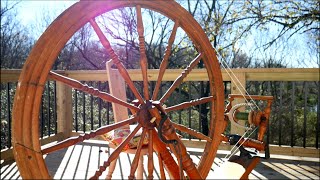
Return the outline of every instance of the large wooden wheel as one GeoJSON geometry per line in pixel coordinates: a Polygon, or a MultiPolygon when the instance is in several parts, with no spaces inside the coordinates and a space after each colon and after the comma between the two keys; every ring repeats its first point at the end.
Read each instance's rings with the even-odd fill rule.
{"type": "MultiPolygon", "coordinates": [[[[128,0],[122,1],[106,0],[104,1],[82,1],[75,4],[57,18],[42,35],[32,50],[23,68],[19,81],[15,97],[13,115],[13,149],[16,162],[22,177],[29,179],[38,178],[42,179],[50,178],[43,156],[44,154],[73,145],[84,140],[106,133],[114,129],[133,122],[137,122],[138,126],[111,155],[95,174],[92,178],[97,178],[110,164],[110,162],[117,158],[123,147],[139,128],[143,129],[142,136],[149,134],[149,143],[148,170],[151,179],[154,166],[152,152],[156,152],[161,158],[163,164],[171,178],[179,178],[179,162],[182,162],[183,171],[192,179],[206,178],[215,157],[223,129],[224,109],[224,98],[221,72],[215,52],[201,27],[189,13],[173,0],[161,1],[128,0]],[[39,140],[39,112],[42,95],[46,81],[49,77],[90,94],[97,96],[106,101],[122,105],[133,111],[133,117],[118,123],[105,126],[82,136],[65,140],[49,148],[42,149],[39,140]],[[77,81],[51,72],[52,65],[68,40],[83,26],[89,22],[128,86],[135,96],[138,102],[134,105],[120,100],[110,94],[86,86],[77,81]],[[126,70],[107,39],[96,22],[95,18],[103,13],[123,7],[136,8],[137,16],[137,27],[139,36],[141,72],[143,76],[143,94],[139,92],[130,78],[126,70]],[[147,68],[147,59],[145,54],[143,24],[141,12],[141,8],[149,9],[160,13],[173,21],[174,25],[165,55],[161,64],[157,83],[152,95],[148,90],[149,86],[147,68]],[[156,99],[161,81],[167,67],[171,46],[174,40],[174,35],[178,27],[184,30],[192,41],[198,53],[197,57],[184,69],[172,85],[160,99],[156,99]],[[187,75],[199,62],[203,61],[209,77],[211,96],[188,102],[182,103],[170,108],[161,107],[187,75]],[[207,102],[211,102],[211,116],[209,128],[209,135],[205,136],[198,132],[192,131],[178,124],[172,123],[168,117],[167,112],[198,105],[207,102]],[[175,128],[206,140],[206,145],[199,164],[195,165],[187,153],[185,147],[175,132],[175,128]],[[161,126],[163,137],[159,138],[156,131],[161,126]],[[160,140],[168,141],[174,144],[166,144],[160,140]],[[153,118],[154,122],[149,121],[153,118]]],[[[141,148],[139,143],[134,163],[133,161],[130,176],[134,173],[141,148]]]]}

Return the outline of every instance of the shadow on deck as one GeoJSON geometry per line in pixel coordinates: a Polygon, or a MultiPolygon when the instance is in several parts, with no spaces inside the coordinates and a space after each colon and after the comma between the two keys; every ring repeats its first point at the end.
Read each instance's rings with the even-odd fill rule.
{"type": "MultiPolygon", "coordinates": [[[[94,174],[97,169],[107,158],[112,150],[113,149],[108,148],[107,144],[100,141],[86,141],[86,142],[49,154],[45,158],[50,173],[54,179],[88,179],[94,174]]],[[[320,172],[319,165],[319,158],[312,158],[288,156],[283,156],[271,155],[271,158],[267,160],[262,159],[254,171],[250,174],[249,179],[319,179],[320,172]]],[[[134,155],[123,153],[122,152],[118,160],[116,168],[113,175],[113,179],[127,179],[130,172],[130,165],[133,161],[134,155]]],[[[1,162],[1,179],[21,179],[15,162],[1,162]]],[[[212,175],[214,170],[226,155],[226,151],[218,151],[218,155],[207,178],[208,179],[214,178],[212,175]]],[[[191,157],[196,164],[199,162],[201,149],[188,148],[191,157]]],[[[154,179],[159,179],[160,176],[157,158],[155,158],[155,162],[154,179]]],[[[104,178],[107,176],[105,171],[100,178],[104,178]]],[[[144,164],[147,165],[147,158],[144,158],[144,164]]],[[[146,169],[144,169],[144,176],[146,179],[146,169]]],[[[232,173],[231,168],[229,173],[232,173]]]]}

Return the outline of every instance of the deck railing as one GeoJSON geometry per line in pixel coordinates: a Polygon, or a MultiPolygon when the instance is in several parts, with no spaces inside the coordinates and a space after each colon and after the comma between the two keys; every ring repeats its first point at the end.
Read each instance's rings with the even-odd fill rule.
{"type": "MultiPolygon", "coordinates": [[[[224,81],[225,94],[240,94],[243,90],[235,88],[237,84],[241,83],[250,94],[261,95],[270,95],[274,96],[274,101],[270,121],[270,126],[267,138],[270,144],[281,146],[286,146],[305,149],[308,148],[319,150],[320,123],[319,106],[320,108],[319,83],[319,69],[233,69],[232,71],[239,81],[229,77],[227,72],[221,71],[224,81]]],[[[104,102],[97,98],[70,88],[60,82],[48,81],[43,94],[42,105],[40,111],[40,127],[39,132],[44,143],[62,139],[73,135],[73,132],[81,132],[95,129],[105,124],[109,124],[113,121],[111,108],[111,104],[104,102]]],[[[1,70],[1,146],[2,152],[11,147],[11,113],[14,94],[20,71],[21,70],[1,70]]],[[[108,92],[107,74],[105,71],[56,71],[59,73],[69,77],[86,83],[103,91],[108,92]]],[[[205,71],[200,69],[195,69],[185,80],[184,86],[187,91],[188,99],[195,99],[202,96],[202,94],[195,94],[196,90],[192,88],[196,85],[200,86],[199,83],[209,81],[205,71]]],[[[180,123],[201,131],[200,113],[190,108],[172,115],[180,123]]],[[[162,81],[173,81],[182,73],[178,70],[167,70],[162,81]]],[[[132,79],[138,85],[143,80],[139,70],[128,70],[132,79]]],[[[148,70],[149,81],[156,81],[158,70],[148,70]]],[[[231,126],[231,133],[240,133],[238,128],[231,126]]],[[[128,99],[133,96],[127,91],[128,99]]],[[[181,91],[177,91],[176,94],[181,95],[181,91]]]]}

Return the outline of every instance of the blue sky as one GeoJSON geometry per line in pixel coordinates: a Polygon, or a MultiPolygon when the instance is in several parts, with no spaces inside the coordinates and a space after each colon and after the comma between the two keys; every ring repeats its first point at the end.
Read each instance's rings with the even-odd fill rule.
{"type": "Polygon", "coordinates": [[[47,10],[52,9],[52,12],[58,16],[58,15],[66,9],[73,4],[77,2],[78,1],[64,0],[22,0],[18,5],[18,18],[21,19],[23,24],[26,25],[31,23],[34,22],[35,18],[41,14],[44,10],[47,10]]]}

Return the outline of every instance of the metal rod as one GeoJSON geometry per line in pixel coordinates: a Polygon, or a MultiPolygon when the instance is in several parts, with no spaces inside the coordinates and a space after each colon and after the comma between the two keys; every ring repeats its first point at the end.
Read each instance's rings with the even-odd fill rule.
{"type": "MultiPolygon", "coordinates": [[[[108,102],[107,103],[107,125],[111,124],[110,123],[110,104],[112,103],[108,102]]],[[[109,85],[107,82],[106,86],[107,92],[110,92],[109,85]]]]}
{"type": "Polygon", "coordinates": [[[291,146],[292,148],[295,144],[294,134],[295,118],[295,82],[292,82],[292,86],[291,101],[291,146]]]}
{"type": "Polygon", "coordinates": [[[306,145],[306,130],[307,122],[306,124],[307,118],[307,111],[308,107],[307,103],[308,97],[308,83],[306,82],[304,82],[304,113],[303,128],[303,146],[305,149],[306,145]]]}
{"type": "Polygon", "coordinates": [[[77,133],[78,131],[78,92],[79,91],[75,90],[75,129],[77,133]]]}
{"type": "Polygon", "coordinates": [[[85,120],[86,116],[86,104],[85,100],[86,102],[85,93],[86,92],[82,92],[82,113],[83,127],[83,132],[87,131],[86,130],[86,118],[85,120]]]}
{"type": "MultiPolygon", "coordinates": [[[[102,124],[101,123],[101,108],[102,110],[101,105],[101,98],[98,98],[98,120],[99,126],[100,128],[102,124]]],[[[101,81],[99,81],[98,84],[98,89],[101,90],[101,81]]]]}
{"type": "Polygon", "coordinates": [[[41,113],[40,111],[41,126],[40,128],[41,134],[41,138],[43,138],[44,134],[44,128],[45,130],[44,125],[44,120],[43,115],[44,117],[43,103],[43,97],[42,95],[40,109],[41,113]]]}
{"type": "Polygon", "coordinates": [[[50,122],[51,118],[51,113],[50,109],[51,110],[50,95],[50,81],[48,81],[47,84],[47,120],[48,136],[52,135],[51,134],[51,120],[50,122]]]}
{"type": "MultiPolygon", "coordinates": [[[[270,141],[270,120],[268,122],[267,134],[266,141],[265,156],[265,158],[268,159],[270,158],[270,151],[269,147],[270,141]]],[[[269,80],[267,83],[267,95],[271,95],[270,96],[272,95],[271,88],[271,83],[269,80]]],[[[268,118],[270,119],[270,117],[268,118]]]]}
{"type": "MultiPolygon", "coordinates": [[[[198,131],[203,133],[202,129],[201,131],[202,117],[202,111],[203,105],[205,108],[206,104],[202,105],[201,103],[199,106],[199,118],[198,123],[199,123],[198,127],[198,131]]],[[[200,83],[200,97],[198,98],[202,98],[204,93],[203,90],[204,92],[203,86],[204,82],[202,80],[200,83]]]]}
{"type": "MultiPolygon", "coordinates": [[[[90,116],[91,130],[93,130],[93,95],[90,95],[90,115],[92,116],[90,116]]],[[[93,82],[91,80],[91,86],[93,86],[93,82]]]]}
{"type": "Polygon", "coordinates": [[[10,82],[8,82],[7,85],[7,107],[8,111],[7,114],[8,130],[8,141],[7,143],[9,149],[11,146],[11,118],[12,120],[11,115],[11,103],[10,88],[10,82]]]}
{"type": "MultiPolygon", "coordinates": [[[[282,125],[281,114],[282,113],[280,109],[279,111],[280,111],[278,115],[278,119],[279,125],[278,123],[279,129],[279,144],[277,145],[281,146],[281,142],[282,132],[281,134],[282,127],[281,129],[282,125]]],[[[280,98],[279,96],[280,100],[280,107],[282,107],[282,103],[283,99],[282,100],[283,92],[283,86],[284,86],[283,82],[280,82],[280,96],[279,94],[280,98]]]]}
{"type": "Polygon", "coordinates": [[[53,92],[54,90],[54,96],[53,101],[54,99],[54,103],[53,106],[54,104],[53,114],[54,120],[53,118],[55,126],[54,129],[55,127],[55,132],[53,133],[57,134],[57,100],[56,102],[57,98],[57,92],[56,85],[56,81],[54,81],[54,87],[53,92]]]}

